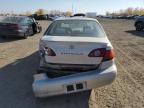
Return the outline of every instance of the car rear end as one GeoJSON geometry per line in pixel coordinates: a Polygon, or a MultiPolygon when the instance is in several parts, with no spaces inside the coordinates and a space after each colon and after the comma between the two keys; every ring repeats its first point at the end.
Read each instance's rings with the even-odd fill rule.
{"type": "Polygon", "coordinates": [[[15,18],[13,17],[8,17],[4,19],[0,22],[0,36],[12,37],[19,36],[24,36],[24,32],[25,33],[21,25],[19,20],[21,19],[22,21],[22,18],[16,18],[14,19],[16,20],[11,20],[15,18]]]}
{"type": "MultiPolygon", "coordinates": [[[[34,75],[33,91],[37,97],[42,97],[56,95],[60,94],[64,94],[82,91],[88,90],[99,87],[109,84],[113,82],[116,76],[117,71],[116,66],[114,61],[115,55],[113,48],[111,44],[105,35],[105,34],[99,23],[95,21],[103,32],[103,37],[102,34],[98,34],[102,36],[95,37],[83,36],[85,37],[78,36],[74,36],[74,34],[71,36],[48,36],[50,35],[45,36],[41,39],[40,46],[40,52],[42,65],[40,69],[44,71],[39,74],[34,75]]],[[[81,22],[84,23],[86,22],[81,22]]],[[[76,30],[71,30],[74,31],[76,30]]]]}

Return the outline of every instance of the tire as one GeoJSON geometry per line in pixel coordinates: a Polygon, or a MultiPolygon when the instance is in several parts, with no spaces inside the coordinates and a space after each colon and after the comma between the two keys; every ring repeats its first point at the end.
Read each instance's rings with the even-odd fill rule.
{"type": "Polygon", "coordinates": [[[37,33],[38,32],[37,27],[34,27],[33,29],[33,33],[37,33]]]}
{"type": "Polygon", "coordinates": [[[142,31],[144,27],[143,23],[140,22],[136,24],[136,31],[142,31]]]}
{"type": "Polygon", "coordinates": [[[24,35],[24,39],[27,39],[29,36],[29,32],[26,32],[24,35]]]}
{"type": "Polygon", "coordinates": [[[38,32],[39,34],[42,30],[42,27],[38,27],[38,32]]]}
{"type": "Polygon", "coordinates": [[[29,32],[29,36],[33,36],[35,33],[33,27],[29,32]]]}

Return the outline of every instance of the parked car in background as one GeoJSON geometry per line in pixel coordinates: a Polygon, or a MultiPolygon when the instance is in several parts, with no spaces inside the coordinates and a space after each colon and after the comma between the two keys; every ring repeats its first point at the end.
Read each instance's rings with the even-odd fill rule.
{"type": "Polygon", "coordinates": [[[139,16],[141,17],[137,17],[137,18],[134,25],[135,25],[136,30],[138,31],[142,31],[144,28],[144,16],[139,16]]]}
{"type": "Polygon", "coordinates": [[[49,16],[49,19],[47,20],[53,21],[60,17],[61,16],[56,16],[52,15],[54,16],[49,16]]]}
{"type": "Polygon", "coordinates": [[[74,17],[79,16],[84,17],[87,15],[83,13],[77,13],[72,16],[74,17]]]}
{"type": "Polygon", "coordinates": [[[41,15],[33,14],[28,17],[30,17],[35,19],[36,20],[49,20],[49,16],[50,15],[46,14],[41,15]]]}
{"type": "Polygon", "coordinates": [[[27,38],[29,36],[35,34],[33,33],[41,32],[42,29],[39,23],[37,22],[32,18],[31,18],[24,16],[8,16],[10,17],[3,18],[0,22],[0,36],[3,37],[17,37],[15,36],[20,37],[27,38]]]}
{"type": "Polygon", "coordinates": [[[33,18],[29,18],[32,19],[33,27],[34,34],[35,33],[40,33],[42,31],[42,27],[39,22],[38,22],[33,18]]]}
{"type": "Polygon", "coordinates": [[[87,17],[92,18],[97,18],[97,13],[95,12],[87,12],[86,15],[87,17]]]}
{"type": "Polygon", "coordinates": [[[57,19],[51,23],[44,35],[41,39],[39,47],[40,57],[40,68],[37,74],[34,75],[34,81],[32,86],[36,97],[43,97],[56,95],[60,94],[64,94],[78,92],[88,90],[110,84],[113,82],[116,77],[117,69],[114,61],[115,55],[114,50],[104,31],[102,27],[96,19],[89,18],[83,17],[72,17],[68,18],[61,18],[57,19]]]}

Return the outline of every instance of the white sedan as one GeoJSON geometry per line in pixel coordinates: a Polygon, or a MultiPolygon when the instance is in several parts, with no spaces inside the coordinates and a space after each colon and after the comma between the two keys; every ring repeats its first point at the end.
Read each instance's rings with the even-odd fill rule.
{"type": "Polygon", "coordinates": [[[46,31],[43,37],[41,38],[39,47],[40,57],[40,68],[37,74],[34,75],[34,81],[32,86],[36,97],[43,97],[56,95],[63,94],[78,92],[100,87],[106,85],[111,84],[114,80],[116,78],[117,70],[114,60],[115,56],[114,50],[103,29],[99,22],[95,19],[83,17],[73,17],[71,18],[59,18],[52,22],[46,31]]]}

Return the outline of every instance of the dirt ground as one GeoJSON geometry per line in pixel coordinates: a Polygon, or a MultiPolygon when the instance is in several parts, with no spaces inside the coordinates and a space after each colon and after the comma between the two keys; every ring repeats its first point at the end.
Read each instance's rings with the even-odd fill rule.
{"type": "MultiPolygon", "coordinates": [[[[117,55],[116,62],[118,70],[118,74],[117,78],[113,84],[100,88],[91,91],[78,93],[74,94],[57,96],[41,99],[36,99],[33,94],[31,87],[33,80],[33,75],[36,71],[38,66],[38,52],[37,54],[39,40],[43,33],[41,33],[28,38],[29,39],[0,39],[0,80],[0,108],[69,108],[127,108],[144,108],[144,49],[144,32],[136,32],[133,25],[135,21],[129,20],[120,20],[100,19],[99,21],[103,26],[107,34],[115,49],[117,55]]],[[[45,31],[49,24],[49,22],[45,21],[39,21],[43,27],[43,32],[45,31]]]]}
{"type": "Polygon", "coordinates": [[[144,32],[139,32],[135,31],[134,25],[134,21],[128,20],[100,20],[107,34],[115,49],[117,55],[116,62],[118,70],[118,75],[116,81],[110,86],[104,87],[99,89],[95,89],[95,99],[96,103],[98,106],[98,108],[144,108],[144,32]]]}

